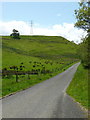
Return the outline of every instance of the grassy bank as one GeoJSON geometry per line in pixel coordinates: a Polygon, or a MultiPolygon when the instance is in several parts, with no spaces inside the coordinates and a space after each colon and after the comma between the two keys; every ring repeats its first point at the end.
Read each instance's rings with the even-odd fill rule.
{"type": "Polygon", "coordinates": [[[58,36],[20,36],[21,39],[14,39],[9,36],[3,36],[2,39],[2,70],[12,71],[16,69],[14,69],[15,66],[18,70],[18,72],[23,72],[25,73],[33,71],[37,71],[38,72],[37,76],[36,74],[31,75],[31,74],[18,75],[18,83],[16,80],[16,75],[3,75],[2,80],[2,96],[4,96],[17,91],[25,89],[43,81],[52,77],[63,71],[73,64],[78,61],[78,56],[76,50],[77,52],[78,45],[69,41],[62,37],[58,36]]]}
{"type": "Polygon", "coordinates": [[[90,109],[90,105],[88,103],[88,70],[83,68],[82,64],[80,64],[76,72],[74,77],[69,86],[70,87],[68,87],[66,92],[71,96],[83,106],[86,108],[88,108],[88,105],[90,109]]]}
{"type": "Polygon", "coordinates": [[[27,76],[29,75],[21,75],[19,76],[19,80],[20,81],[16,82],[16,76],[15,75],[11,76],[8,76],[4,78],[3,79],[2,84],[3,82],[2,93],[2,97],[3,97],[12,93],[16,92],[29,88],[38,83],[43,82],[43,81],[48,79],[64,71],[74,64],[76,63],[71,63],[71,64],[63,66],[63,68],[62,69],[56,70],[56,73],[55,71],[52,73],[45,74],[31,75],[27,76]]]}

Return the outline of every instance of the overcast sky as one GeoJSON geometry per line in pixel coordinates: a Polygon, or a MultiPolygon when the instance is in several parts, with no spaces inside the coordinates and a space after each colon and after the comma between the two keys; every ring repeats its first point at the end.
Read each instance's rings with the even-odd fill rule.
{"type": "Polygon", "coordinates": [[[74,27],[74,25],[76,21],[74,13],[74,10],[79,8],[78,2],[2,2],[2,18],[0,22],[0,35],[10,35],[10,34],[12,31],[12,29],[16,29],[21,33],[19,34],[26,35],[30,35],[32,30],[31,29],[31,19],[33,22],[32,28],[33,30],[33,35],[43,35],[58,36],[62,36],[66,38],[71,41],[73,40],[75,42],[80,43],[81,40],[80,39],[86,34],[82,29],[78,29],[74,27]]]}

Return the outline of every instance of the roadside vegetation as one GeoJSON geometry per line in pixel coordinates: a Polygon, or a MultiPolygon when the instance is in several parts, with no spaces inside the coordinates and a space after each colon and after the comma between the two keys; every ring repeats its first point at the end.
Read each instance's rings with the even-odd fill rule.
{"type": "Polygon", "coordinates": [[[82,64],[80,64],[76,72],[74,77],[69,86],[70,87],[68,87],[66,92],[71,96],[83,106],[84,106],[87,110],[89,106],[90,109],[90,104],[88,104],[88,69],[85,69],[82,64]]]}
{"type": "Polygon", "coordinates": [[[15,39],[11,37],[13,36],[3,36],[2,39],[2,81],[2,96],[8,95],[8,94],[25,89],[37,83],[41,82],[54,76],[61,72],[62,72],[70,66],[75,63],[79,60],[78,57],[77,51],[78,45],[69,41],[62,37],[54,36],[20,36],[20,39],[15,39]]]}
{"type": "Polygon", "coordinates": [[[84,30],[87,32],[87,36],[86,34],[85,38],[82,39],[82,43],[80,43],[77,51],[78,51],[79,56],[81,60],[81,64],[78,68],[74,77],[71,83],[70,82],[70,86],[67,89],[67,93],[73,97],[77,101],[82,105],[89,110],[90,110],[90,105],[89,92],[88,94],[89,90],[89,79],[90,63],[90,1],[86,2],[87,1],[83,1],[79,3],[79,9],[74,11],[76,12],[75,13],[77,21],[75,24],[75,26],[84,30]]]}
{"type": "Polygon", "coordinates": [[[84,40],[80,45],[79,43],[78,52],[79,56],[81,60],[81,64],[78,68],[74,77],[71,83],[70,84],[70,85],[67,90],[67,93],[70,95],[83,106],[87,109],[90,109],[89,96],[89,81],[90,83],[89,79],[90,63],[90,59],[89,61],[90,55],[90,51],[89,53],[90,49],[89,47],[90,41],[90,36],[88,36],[88,37],[84,39],[84,40]]]}

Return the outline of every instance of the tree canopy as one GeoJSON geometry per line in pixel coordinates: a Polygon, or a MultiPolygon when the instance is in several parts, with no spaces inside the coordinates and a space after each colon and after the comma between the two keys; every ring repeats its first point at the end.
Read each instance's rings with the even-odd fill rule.
{"type": "Polygon", "coordinates": [[[13,33],[9,35],[16,39],[20,39],[19,35],[20,37],[20,35],[18,31],[18,30],[13,29],[13,31],[12,29],[13,33]]]}
{"type": "Polygon", "coordinates": [[[75,24],[76,27],[81,28],[88,32],[90,32],[90,0],[88,2],[84,2],[84,0],[80,2],[79,5],[79,9],[74,11],[76,12],[75,13],[77,21],[75,24]]]}
{"type": "Polygon", "coordinates": [[[76,12],[75,13],[77,21],[75,24],[75,28],[76,27],[86,30],[84,31],[88,31],[86,32],[88,33],[86,38],[84,38],[83,43],[80,44],[80,47],[78,52],[79,52],[81,57],[81,61],[83,65],[85,68],[89,68],[90,70],[90,59],[89,61],[90,57],[90,47],[89,49],[90,41],[90,0],[88,2],[84,2],[84,0],[80,2],[79,5],[79,9],[74,11],[76,12]]]}

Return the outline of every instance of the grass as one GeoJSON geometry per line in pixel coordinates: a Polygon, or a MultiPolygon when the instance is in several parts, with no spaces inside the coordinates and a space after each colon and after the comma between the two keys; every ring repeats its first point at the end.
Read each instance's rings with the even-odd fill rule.
{"type": "Polygon", "coordinates": [[[66,92],[71,96],[83,106],[87,109],[90,108],[90,104],[88,102],[88,70],[83,67],[82,64],[80,64],[76,72],[74,77],[69,86],[70,87],[68,87],[66,92]]]}
{"type": "Polygon", "coordinates": [[[4,96],[17,91],[23,90],[32,86],[36,84],[41,82],[41,79],[43,82],[43,80],[48,78],[48,75],[46,78],[43,74],[39,79],[39,76],[35,75],[31,75],[29,80],[28,77],[29,76],[23,76],[25,77],[21,76],[19,78],[20,81],[17,83],[15,80],[15,76],[14,76],[10,78],[9,77],[9,81],[7,77],[7,80],[6,78],[2,80],[4,80],[2,91],[4,92],[2,92],[2,96],[4,96]],[[38,81],[37,79],[38,77],[38,81]]]}
{"type": "Polygon", "coordinates": [[[9,36],[3,36],[2,39],[2,68],[0,69],[7,68],[9,71],[11,66],[16,66],[20,69],[21,64],[22,62],[24,66],[23,70],[26,71],[31,71],[32,69],[36,70],[38,69],[41,71],[45,66],[45,69],[50,71],[53,73],[41,74],[41,73],[38,75],[30,75],[30,77],[29,79],[28,75],[21,76],[23,75],[19,75],[19,80],[18,84],[15,80],[15,75],[10,76],[6,76],[2,78],[2,96],[8,95],[9,94],[20,90],[25,89],[43,81],[44,80],[48,79],[56,75],[61,72],[62,72],[70,66],[78,61],[78,57],[77,52],[78,45],[69,41],[62,37],[54,36],[21,36],[20,35],[21,39],[14,39],[9,36]]]}
{"type": "MultiPolygon", "coordinates": [[[[21,38],[20,40],[16,39],[12,39],[11,37],[7,36],[3,36],[2,39],[2,49],[3,47],[2,54],[2,68],[14,65],[19,65],[21,61],[22,62],[25,63],[25,64],[30,61],[42,61],[44,59],[48,60],[52,60],[58,62],[58,61],[67,63],[70,62],[74,62],[72,61],[76,60],[77,56],[76,50],[78,46],[76,44],[72,43],[64,38],[63,37],[47,36],[21,36],[21,38]]],[[[28,67],[28,64],[27,65],[28,67]]]]}
{"type": "Polygon", "coordinates": [[[70,64],[65,67],[62,68],[64,69],[58,70],[57,69],[55,73],[55,71],[52,73],[45,74],[33,75],[29,75],[29,78],[28,75],[20,75],[19,78],[19,82],[16,82],[16,76],[15,75],[3,78],[2,85],[3,83],[2,92],[2,96],[9,95],[11,93],[13,93],[17,91],[23,90],[32,86],[38,83],[43,82],[43,81],[48,79],[64,71],[68,68],[74,64],[73,62],[72,64],[70,64]]]}

